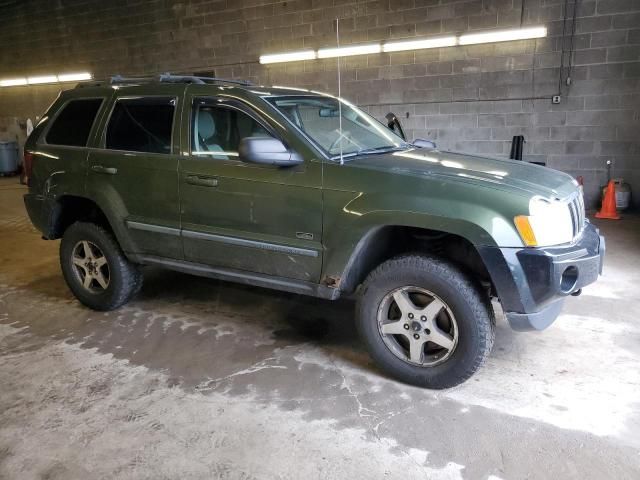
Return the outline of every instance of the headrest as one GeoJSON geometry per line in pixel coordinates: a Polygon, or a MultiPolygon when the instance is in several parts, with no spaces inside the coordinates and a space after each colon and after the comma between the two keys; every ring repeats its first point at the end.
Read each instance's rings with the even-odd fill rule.
{"type": "Polygon", "coordinates": [[[210,112],[205,110],[199,110],[198,115],[198,134],[202,139],[206,140],[212,137],[215,133],[215,122],[210,112]]]}

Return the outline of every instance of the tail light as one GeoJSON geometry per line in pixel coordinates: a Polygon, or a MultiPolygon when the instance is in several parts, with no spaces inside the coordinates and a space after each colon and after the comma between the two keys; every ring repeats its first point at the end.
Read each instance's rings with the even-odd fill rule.
{"type": "Polygon", "coordinates": [[[33,153],[25,150],[23,160],[23,166],[24,168],[22,182],[24,184],[29,185],[29,180],[32,174],[33,162],[34,157],[33,153]]]}

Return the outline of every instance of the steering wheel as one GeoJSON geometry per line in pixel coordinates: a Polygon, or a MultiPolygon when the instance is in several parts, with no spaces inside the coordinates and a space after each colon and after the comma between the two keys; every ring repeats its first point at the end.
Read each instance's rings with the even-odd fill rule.
{"type": "Polygon", "coordinates": [[[346,131],[341,132],[337,129],[333,131],[337,133],[338,133],[338,138],[333,142],[329,148],[329,152],[332,153],[334,149],[343,138],[348,141],[359,149],[361,148],[361,145],[356,142],[351,136],[350,132],[346,131]]]}

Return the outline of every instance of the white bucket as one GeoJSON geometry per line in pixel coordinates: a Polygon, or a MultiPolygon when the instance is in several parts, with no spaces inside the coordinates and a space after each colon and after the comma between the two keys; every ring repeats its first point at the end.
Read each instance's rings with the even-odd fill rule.
{"type": "MultiPolygon", "coordinates": [[[[631,198],[631,189],[629,184],[625,183],[621,177],[617,179],[611,179],[614,181],[616,194],[616,208],[619,210],[624,210],[628,208],[630,204],[631,198]]],[[[602,189],[603,199],[606,192],[606,185],[602,189]]]]}

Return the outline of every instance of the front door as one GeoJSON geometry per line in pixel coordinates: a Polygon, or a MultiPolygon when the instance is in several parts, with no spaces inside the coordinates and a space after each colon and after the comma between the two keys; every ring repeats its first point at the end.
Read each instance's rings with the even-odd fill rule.
{"type": "Polygon", "coordinates": [[[178,149],[179,132],[174,132],[174,124],[178,126],[176,109],[180,98],[175,95],[164,95],[140,96],[134,95],[135,87],[131,87],[125,95],[115,98],[104,132],[100,148],[91,149],[89,154],[87,187],[92,197],[104,205],[108,205],[107,211],[115,212],[116,221],[123,221],[130,240],[132,253],[179,259],[183,259],[180,229],[178,183],[178,149]]]}
{"type": "Polygon", "coordinates": [[[289,168],[243,163],[238,159],[238,144],[243,137],[276,135],[267,122],[242,101],[232,99],[191,96],[187,101],[191,107],[190,111],[184,110],[191,128],[188,134],[183,134],[183,143],[190,145],[189,151],[183,153],[180,163],[181,220],[185,259],[197,263],[313,282],[319,281],[322,257],[321,238],[322,217],[321,162],[317,160],[306,160],[303,164],[289,168]]]}

